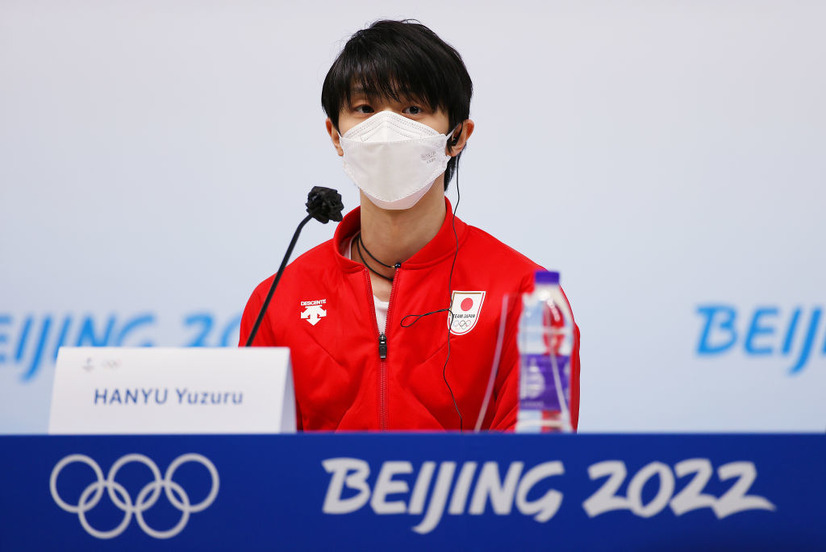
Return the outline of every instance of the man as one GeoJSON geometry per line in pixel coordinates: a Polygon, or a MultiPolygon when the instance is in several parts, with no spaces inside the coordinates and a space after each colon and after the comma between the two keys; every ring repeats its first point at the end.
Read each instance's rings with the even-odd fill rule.
{"type": "MultiPolygon", "coordinates": [[[[520,294],[532,288],[536,264],[490,236],[455,217],[444,193],[475,126],[468,116],[473,85],[459,54],[425,26],[411,21],[380,21],[352,36],[328,73],[321,91],[327,130],[347,173],[360,189],[360,208],[350,212],[338,226],[334,239],[309,251],[287,267],[254,344],[289,347],[293,364],[299,430],[429,430],[510,429],[515,425],[518,399],[518,355],[516,339],[520,294]]],[[[247,303],[241,326],[241,343],[245,342],[273,278],[260,284],[247,303]]],[[[579,396],[578,329],[571,368],[571,417],[576,425],[579,396]]]]}

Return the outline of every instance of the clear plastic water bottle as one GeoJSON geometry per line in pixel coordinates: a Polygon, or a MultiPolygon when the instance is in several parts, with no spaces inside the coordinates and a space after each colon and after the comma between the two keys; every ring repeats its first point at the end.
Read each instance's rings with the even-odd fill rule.
{"type": "Polygon", "coordinates": [[[519,325],[518,342],[520,357],[519,392],[519,405],[516,432],[571,432],[571,426],[569,409],[570,389],[570,360],[574,341],[572,316],[569,306],[560,289],[558,272],[536,271],[534,292],[523,295],[523,307],[519,325]]]}

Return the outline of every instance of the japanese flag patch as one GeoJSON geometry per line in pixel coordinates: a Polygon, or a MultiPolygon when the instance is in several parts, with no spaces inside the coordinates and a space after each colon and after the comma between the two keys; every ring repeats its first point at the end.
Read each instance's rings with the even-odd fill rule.
{"type": "Polygon", "coordinates": [[[479,318],[485,296],[485,291],[453,291],[451,303],[452,321],[450,316],[448,316],[448,323],[450,326],[450,332],[454,335],[463,335],[469,333],[475,326],[479,318]]]}

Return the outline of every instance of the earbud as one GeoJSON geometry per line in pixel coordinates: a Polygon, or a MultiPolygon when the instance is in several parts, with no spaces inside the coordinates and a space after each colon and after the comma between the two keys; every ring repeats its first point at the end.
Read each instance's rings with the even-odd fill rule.
{"type": "Polygon", "coordinates": [[[462,124],[458,125],[454,131],[450,142],[452,146],[456,146],[461,136],[462,128],[462,124]]]}

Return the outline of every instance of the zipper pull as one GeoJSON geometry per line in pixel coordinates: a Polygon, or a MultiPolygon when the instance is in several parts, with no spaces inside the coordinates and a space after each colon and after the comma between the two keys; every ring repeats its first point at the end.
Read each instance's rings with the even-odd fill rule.
{"type": "Polygon", "coordinates": [[[381,360],[385,360],[387,356],[387,340],[385,334],[381,333],[379,337],[379,356],[381,360]]]}

